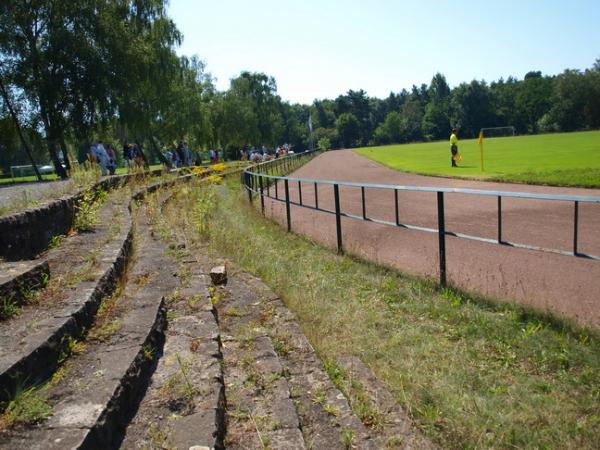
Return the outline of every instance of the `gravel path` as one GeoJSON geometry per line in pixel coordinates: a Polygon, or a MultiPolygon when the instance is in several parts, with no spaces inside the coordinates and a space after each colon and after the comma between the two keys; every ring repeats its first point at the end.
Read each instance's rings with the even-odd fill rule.
{"type": "MultiPolygon", "coordinates": [[[[600,327],[600,262],[591,260],[495,245],[450,237],[446,241],[448,281],[453,285],[504,300],[513,301],[574,319],[582,324],[600,327]]],[[[322,154],[296,172],[294,176],[306,178],[402,185],[431,186],[571,195],[600,196],[600,190],[550,187],[472,181],[414,175],[392,170],[350,151],[335,151],[322,154]]],[[[438,235],[342,218],[344,250],[385,265],[391,265],[405,272],[438,280],[438,235]]],[[[573,203],[564,202],[504,198],[503,203],[503,240],[572,252],[573,228],[573,203]]],[[[495,239],[497,235],[497,198],[478,197],[461,194],[445,194],[447,230],[495,239]]],[[[436,193],[400,192],[400,222],[437,229],[436,193]]],[[[334,216],[293,206],[291,212],[293,229],[334,248],[336,241],[334,216]]],[[[600,204],[580,204],[579,251],[600,256],[600,204]]],[[[394,222],[395,218],[393,191],[366,190],[367,216],[394,222]]],[[[362,216],[360,188],[341,188],[341,210],[362,216]]],[[[333,188],[321,185],[318,194],[319,206],[333,210],[333,188]]],[[[267,201],[266,213],[285,223],[284,204],[267,201]]],[[[314,206],[314,187],[302,186],[303,201],[314,206]]],[[[298,200],[298,187],[293,182],[290,186],[290,198],[298,200]]]]}

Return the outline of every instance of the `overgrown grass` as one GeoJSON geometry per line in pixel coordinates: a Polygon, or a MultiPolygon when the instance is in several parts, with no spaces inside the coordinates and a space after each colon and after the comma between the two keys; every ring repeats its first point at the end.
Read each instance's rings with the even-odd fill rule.
{"type": "Polygon", "coordinates": [[[450,154],[448,141],[384,146],[356,149],[358,153],[381,163],[394,169],[428,175],[438,175],[484,179],[488,180],[564,186],[600,187],[600,131],[546,134],[540,135],[484,139],[484,172],[480,167],[480,150],[476,139],[464,140],[459,141],[459,151],[463,158],[458,168],[450,168],[450,154]]]}
{"type": "Polygon", "coordinates": [[[600,437],[600,342],[595,333],[535,314],[516,306],[495,303],[451,290],[438,290],[434,285],[348,256],[340,256],[297,235],[289,234],[261,217],[240,198],[236,179],[230,187],[212,187],[209,197],[201,187],[177,196],[168,217],[174,232],[187,233],[189,243],[207,238],[212,250],[235,261],[244,269],[260,277],[276,291],[296,314],[304,331],[324,360],[334,360],[341,355],[356,355],[373,369],[426,434],[444,448],[597,448],[600,437]],[[196,207],[212,197],[211,215],[203,216],[196,207]],[[204,221],[200,233],[198,221],[204,221]]]}

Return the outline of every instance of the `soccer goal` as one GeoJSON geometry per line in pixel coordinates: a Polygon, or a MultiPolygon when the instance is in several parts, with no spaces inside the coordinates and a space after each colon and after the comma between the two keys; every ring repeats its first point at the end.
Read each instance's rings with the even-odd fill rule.
{"type": "Polygon", "coordinates": [[[487,138],[497,137],[501,137],[514,136],[515,134],[515,126],[503,126],[501,127],[491,127],[481,128],[480,132],[480,136],[487,138]]]}

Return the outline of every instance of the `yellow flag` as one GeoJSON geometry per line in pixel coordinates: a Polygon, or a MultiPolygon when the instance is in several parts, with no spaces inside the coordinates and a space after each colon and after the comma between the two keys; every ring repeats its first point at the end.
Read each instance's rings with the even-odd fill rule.
{"type": "Polygon", "coordinates": [[[480,130],[478,142],[479,146],[480,145],[483,143],[483,139],[484,135],[483,134],[483,130],[480,130]]]}

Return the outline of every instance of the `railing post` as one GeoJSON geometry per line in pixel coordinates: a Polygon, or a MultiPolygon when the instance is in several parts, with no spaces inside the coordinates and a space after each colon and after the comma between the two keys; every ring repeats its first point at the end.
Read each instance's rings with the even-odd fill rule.
{"type": "Polygon", "coordinates": [[[578,254],[578,222],[579,202],[575,200],[574,205],[574,229],[573,250],[573,254],[576,255],[578,254]]]}
{"type": "Polygon", "coordinates": [[[316,181],[314,184],[315,206],[315,209],[318,209],[318,187],[316,181]]]}
{"type": "Polygon", "coordinates": [[[274,180],[275,194],[275,198],[278,200],[279,199],[278,194],[278,181],[280,180],[276,179],[274,180]]]}
{"type": "Polygon", "coordinates": [[[287,225],[287,231],[290,232],[291,230],[291,215],[290,206],[289,191],[289,187],[288,180],[286,179],[284,180],[285,194],[286,211],[287,225]]]}
{"type": "Polygon", "coordinates": [[[261,203],[261,211],[264,216],[265,210],[264,192],[263,179],[262,173],[259,178],[260,197],[261,203]]]}
{"type": "Polygon", "coordinates": [[[437,192],[438,223],[439,247],[439,267],[440,284],[442,287],[446,287],[446,261],[445,238],[445,222],[444,199],[444,192],[437,192]]]}
{"type": "Polygon", "coordinates": [[[303,204],[302,195],[301,181],[298,181],[299,199],[300,206],[304,205],[303,204]]]}
{"type": "Polygon", "coordinates": [[[363,186],[361,186],[361,190],[362,208],[362,214],[363,220],[366,220],[366,214],[365,195],[365,187],[363,186]]]}
{"type": "Polygon", "coordinates": [[[343,252],[342,240],[341,219],[340,203],[339,192],[339,185],[335,183],[334,188],[334,195],[335,207],[336,223],[337,245],[337,250],[338,254],[342,254],[343,252]]]}
{"type": "Polygon", "coordinates": [[[251,181],[251,176],[248,172],[246,175],[246,183],[248,194],[250,204],[251,202],[252,204],[252,198],[251,181]]]}
{"type": "Polygon", "coordinates": [[[499,244],[503,243],[502,242],[502,197],[498,195],[497,205],[498,203],[498,239],[497,239],[499,244]]]}
{"type": "Polygon", "coordinates": [[[400,225],[399,218],[399,207],[398,194],[398,190],[396,189],[394,189],[395,209],[395,218],[396,226],[398,226],[400,225]]]}

